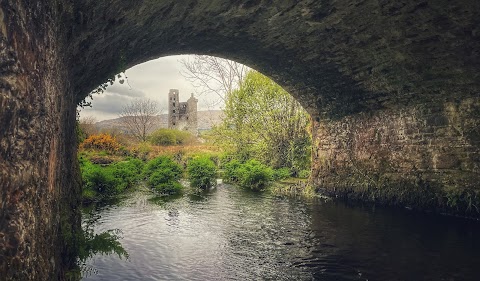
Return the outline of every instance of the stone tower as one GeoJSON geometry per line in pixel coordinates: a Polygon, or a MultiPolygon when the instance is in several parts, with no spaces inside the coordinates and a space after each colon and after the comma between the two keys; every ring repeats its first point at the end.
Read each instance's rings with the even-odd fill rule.
{"type": "Polygon", "coordinates": [[[198,101],[192,93],[190,98],[185,102],[180,102],[178,89],[172,89],[169,91],[168,110],[168,128],[173,129],[181,130],[185,130],[190,132],[195,135],[199,134],[198,133],[197,114],[197,105],[198,101]]]}
{"type": "Polygon", "coordinates": [[[177,89],[170,89],[169,93],[168,114],[168,128],[175,129],[176,129],[178,125],[179,115],[180,102],[179,99],[179,90],[177,89]]]}
{"type": "Polygon", "coordinates": [[[197,109],[198,99],[195,98],[193,93],[191,93],[191,97],[187,100],[187,110],[186,114],[187,124],[188,129],[193,135],[197,135],[198,133],[197,111],[197,109]]]}

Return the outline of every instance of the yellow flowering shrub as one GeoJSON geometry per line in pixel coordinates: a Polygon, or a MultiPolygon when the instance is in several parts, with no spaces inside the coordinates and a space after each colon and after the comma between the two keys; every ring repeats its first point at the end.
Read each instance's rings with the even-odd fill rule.
{"type": "Polygon", "coordinates": [[[94,134],[96,135],[91,135],[82,142],[80,146],[81,149],[86,149],[105,150],[111,152],[115,152],[119,150],[121,146],[117,141],[115,138],[108,134],[94,134]]]}

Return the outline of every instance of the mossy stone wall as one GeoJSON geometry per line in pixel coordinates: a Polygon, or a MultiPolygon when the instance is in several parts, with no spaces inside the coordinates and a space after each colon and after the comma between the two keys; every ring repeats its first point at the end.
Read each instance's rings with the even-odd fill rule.
{"type": "Polygon", "coordinates": [[[78,209],[79,189],[76,161],[76,144],[74,131],[76,110],[76,105],[71,85],[64,43],[61,36],[64,32],[60,16],[66,1],[39,1],[5,0],[0,2],[0,280],[61,280],[64,276],[64,270],[72,266],[72,255],[75,247],[67,248],[66,238],[80,226],[78,209]]]}
{"type": "Polygon", "coordinates": [[[480,216],[480,191],[479,187],[480,177],[480,97],[473,97],[465,100],[440,103],[435,102],[403,108],[364,113],[335,120],[320,120],[314,123],[313,130],[314,145],[312,181],[317,189],[330,195],[363,200],[386,204],[438,211],[470,216],[480,216]]]}

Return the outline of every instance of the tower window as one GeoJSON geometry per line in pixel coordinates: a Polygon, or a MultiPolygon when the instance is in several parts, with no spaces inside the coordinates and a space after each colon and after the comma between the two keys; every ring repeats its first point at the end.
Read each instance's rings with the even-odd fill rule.
{"type": "Polygon", "coordinates": [[[173,106],[175,106],[175,102],[174,101],[173,106]]]}
{"type": "Polygon", "coordinates": [[[174,110],[171,112],[175,113],[175,110],[174,110]]]}

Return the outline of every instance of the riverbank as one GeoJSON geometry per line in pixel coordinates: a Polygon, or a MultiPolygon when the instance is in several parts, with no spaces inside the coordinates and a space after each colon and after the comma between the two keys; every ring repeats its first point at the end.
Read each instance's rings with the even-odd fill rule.
{"type": "Polygon", "coordinates": [[[350,187],[338,186],[334,188],[325,188],[319,187],[315,188],[315,193],[347,202],[384,206],[409,210],[413,210],[417,212],[434,213],[449,216],[480,220],[480,194],[471,190],[454,189],[446,191],[432,186],[419,184],[412,187],[411,185],[396,185],[380,188],[370,186],[356,187],[352,186],[350,187]]]}

